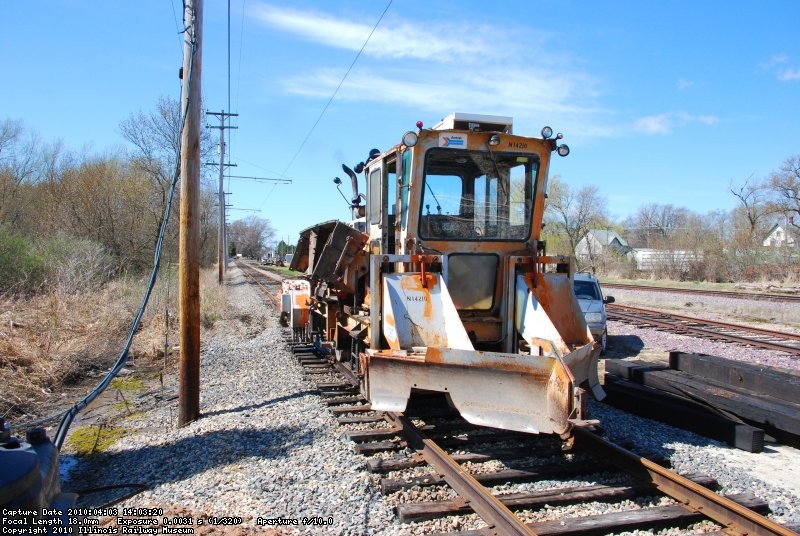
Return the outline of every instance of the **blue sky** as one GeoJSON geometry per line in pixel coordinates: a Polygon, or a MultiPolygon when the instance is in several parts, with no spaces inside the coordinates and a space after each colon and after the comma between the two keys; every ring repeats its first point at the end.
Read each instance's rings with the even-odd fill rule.
{"type": "MultiPolygon", "coordinates": [[[[738,1],[520,1],[492,2],[394,0],[337,95],[301,150],[301,145],[384,9],[389,0],[295,1],[231,0],[231,110],[239,114],[229,147],[237,175],[290,178],[290,186],[232,179],[230,202],[271,221],[279,236],[295,242],[298,231],[318,221],[349,216],[332,180],[347,165],[364,160],[371,148],[388,149],[420,120],[429,127],[452,111],[513,116],[516,134],[537,135],[544,124],[563,134],[572,154],[553,161],[550,172],[576,188],[594,184],[608,203],[609,214],[621,220],[647,203],[670,204],[702,213],[735,207],[728,185],[770,175],[787,157],[800,153],[800,44],[797,31],[800,1],[778,0],[762,3],[738,1]]],[[[117,125],[133,112],[153,110],[160,95],[179,96],[182,53],[176,20],[181,18],[181,0],[140,0],[135,2],[32,0],[2,3],[0,118],[20,119],[47,141],[61,140],[67,148],[102,153],[125,145],[117,125]]],[[[227,0],[205,0],[202,79],[204,107],[213,111],[228,110],[227,0]]],[[[231,220],[254,214],[233,210],[231,220]]]]}

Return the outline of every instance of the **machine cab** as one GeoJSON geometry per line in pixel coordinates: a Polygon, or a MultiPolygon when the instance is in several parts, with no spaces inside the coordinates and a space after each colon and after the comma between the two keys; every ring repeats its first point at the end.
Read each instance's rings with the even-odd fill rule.
{"type": "Polygon", "coordinates": [[[431,129],[406,133],[401,144],[367,163],[367,217],[371,254],[434,254],[446,255],[447,268],[442,271],[452,299],[474,345],[480,349],[513,351],[516,344],[505,321],[511,298],[508,291],[511,278],[506,266],[510,255],[534,255],[540,236],[546,174],[554,144],[551,140],[513,136],[511,118],[468,114],[451,114],[431,129]]]}

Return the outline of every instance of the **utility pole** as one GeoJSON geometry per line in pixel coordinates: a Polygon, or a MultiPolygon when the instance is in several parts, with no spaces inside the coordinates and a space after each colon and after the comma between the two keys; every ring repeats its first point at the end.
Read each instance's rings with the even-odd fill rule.
{"type": "MultiPolygon", "coordinates": [[[[220,126],[212,126],[209,128],[218,128],[220,131],[220,140],[219,145],[220,149],[219,172],[219,179],[218,202],[220,207],[219,218],[218,241],[218,281],[220,285],[224,282],[227,253],[225,250],[226,244],[225,222],[224,173],[225,167],[233,165],[225,163],[225,141],[224,133],[225,129],[236,129],[236,126],[226,126],[225,121],[227,117],[238,117],[238,114],[227,113],[223,110],[220,112],[206,112],[206,115],[213,115],[219,117],[221,122],[220,126]]],[[[217,165],[214,163],[207,163],[210,165],[217,165]]]]}
{"type": "Polygon", "coordinates": [[[201,87],[203,0],[184,0],[184,59],[182,72],[183,84],[181,103],[186,113],[181,139],[181,190],[180,213],[179,264],[179,330],[180,334],[178,426],[185,426],[199,417],[200,328],[199,247],[200,137],[201,113],[201,87]]]}
{"type": "MultiPolygon", "coordinates": [[[[250,176],[232,175],[226,175],[225,178],[232,179],[242,179],[265,182],[273,182],[277,184],[291,184],[292,180],[288,179],[250,176]]],[[[226,203],[225,207],[231,207],[232,210],[238,210],[252,212],[260,212],[260,209],[250,209],[232,208],[232,205],[226,203]]]]}

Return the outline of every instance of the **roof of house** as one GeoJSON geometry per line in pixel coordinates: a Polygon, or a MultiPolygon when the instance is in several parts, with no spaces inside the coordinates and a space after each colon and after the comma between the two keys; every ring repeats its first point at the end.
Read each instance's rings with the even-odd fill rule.
{"type": "Polygon", "coordinates": [[[610,230],[593,229],[589,230],[587,234],[591,234],[595,239],[603,245],[609,245],[613,243],[615,239],[623,246],[628,246],[627,242],[614,231],[610,230]]]}
{"type": "Polygon", "coordinates": [[[769,230],[764,237],[768,237],[773,234],[776,230],[780,229],[783,230],[781,225],[779,223],[775,223],[769,230]]]}

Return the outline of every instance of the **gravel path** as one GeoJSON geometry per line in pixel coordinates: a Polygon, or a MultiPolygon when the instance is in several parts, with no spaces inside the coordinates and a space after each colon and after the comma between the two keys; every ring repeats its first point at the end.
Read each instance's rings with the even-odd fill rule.
{"type": "MultiPolygon", "coordinates": [[[[460,520],[403,525],[396,520],[391,507],[398,497],[384,499],[380,494],[376,478],[365,470],[366,458],[357,454],[317,395],[284,345],[277,321],[255,290],[245,282],[235,266],[229,272],[228,293],[233,313],[204,335],[201,359],[201,419],[183,428],[175,428],[176,400],[162,402],[145,414],[125,421],[124,426],[138,430],[118,441],[103,454],[77,459],[64,490],[127,483],[145,483],[151,488],[121,503],[116,507],[161,507],[193,517],[241,516],[240,534],[277,534],[258,523],[258,518],[296,520],[299,525],[277,527],[280,534],[373,534],[377,535],[414,534],[472,525],[475,516],[464,516],[460,520]],[[325,527],[302,525],[303,518],[333,523],[325,527]]],[[[762,454],[748,454],[687,432],[621,412],[596,402],[589,407],[614,439],[629,439],[644,451],[668,456],[680,472],[702,472],[717,477],[726,492],[749,491],[768,501],[779,521],[800,523],[800,451],[782,446],[768,446],[762,454]]],[[[611,353],[632,345],[665,350],[676,348],[678,341],[663,333],[611,323],[611,353]]],[[[94,492],[81,498],[81,506],[100,506],[109,496],[94,492]]],[[[705,352],[727,356],[714,348],[705,352]]]]}

